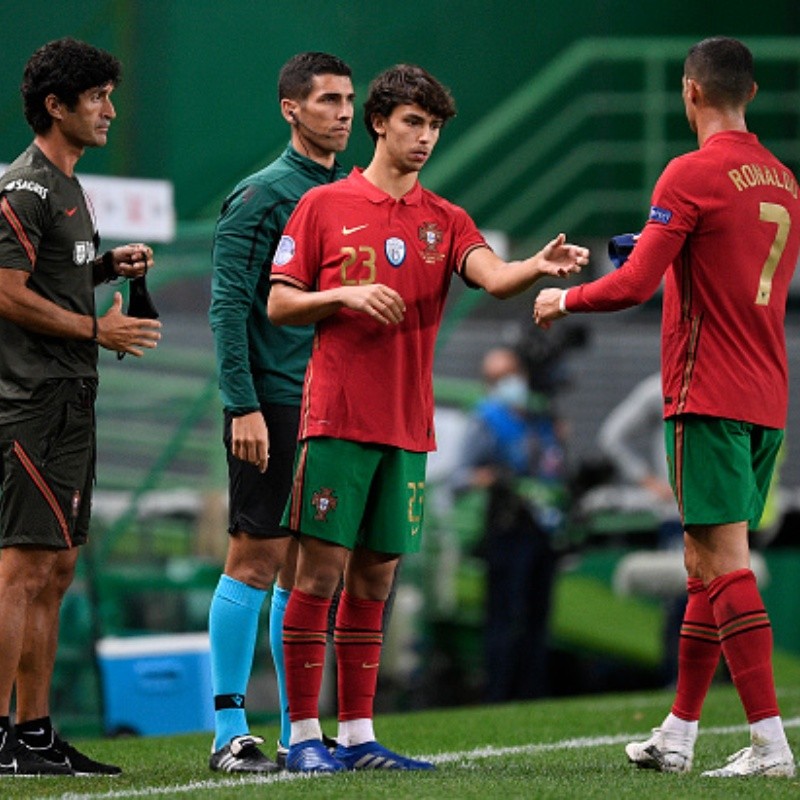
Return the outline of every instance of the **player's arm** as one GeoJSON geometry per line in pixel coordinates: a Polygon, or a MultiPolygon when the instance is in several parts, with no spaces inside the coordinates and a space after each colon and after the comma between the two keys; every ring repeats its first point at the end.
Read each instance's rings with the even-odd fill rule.
{"type": "Polygon", "coordinates": [[[113,305],[102,318],[75,313],[43,297],[27,286],[29,275],[25,270],[0,268],[0,316],[23,328],[42,334],[62,338],[85,340],[95,340],[105,348],[138,356],[143,354],[142,348],[155,349],[160,338],[161,323],[157,320],[142,319],[127,317],[121,311],[122,297],[119,292],[115,293],[113,305]]]}
{"type": "Polygon", "coordinates": [[[660,224],[647,223],[629,259],[618,269],[596,280],[567,289],[549,288],[542,290],[537,296],[534,307],[534,320],[539,327],[546,329],[556,320],[572,312],[585,313],[618,311],[644,303],[656,292],[667,269],[677,256],[685,240],[686,234],[683,228],[666,228],[660,224]]]}
{"type": "Polygon", "coordinates": [[[384,325],[397,324],[402,321],[406,308],[401,296],[394,289],[382,284],[373,284],[357,286],[344,286],[318,291],[310,291],[279,279],[273,279],[268,302],[267,311],[270,321],[276,325],[306,325],[315,323],[328,317],[345,308],[366,314],[384,325]]]}
{"type": "Polygon", "coordinates": [[[466,257],[464,267],[464,276],[470,283],[480,286],[496,298],[508,298],[526,290],[542,277],[565,277],[578,272],[589,260],[589,252],[587,248],[567,243],[565,234],[560,234],[541,250],[525,260],[510,262],[505,262],[488,248],[482,247],[471,250],[466,257]]]}
{"type": "Polygon", "coordinates": [[[658,288],[667,269],[674,262],[696,224],[700,208],[704,207],[709,188],[713,183],[705,171],[697,168],[694,158],[684,156],[673,160],[665,169],[657,182],[653,192],[649,217],[628,260],[618,269],[594,281],[567,289],[545,289],[535,298],[534,319],[537,325],[546,329],[556,320],[572,312],[585,313],[618,311],[638,305],[651,298],[658,288]]]}

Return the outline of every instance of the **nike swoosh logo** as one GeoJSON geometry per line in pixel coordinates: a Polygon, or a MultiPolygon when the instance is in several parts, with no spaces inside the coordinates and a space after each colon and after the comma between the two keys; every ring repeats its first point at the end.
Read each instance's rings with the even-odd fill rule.
{"type": "Polygon", "coordinates": [[[306,669],[310,669],[320,667],[324,666],[322,662],[314,663],[309,662],[305,662],[304,666],[306,669]]]}
{"type": "Polygon", "coordinates": [[[379,663],[374,663],[362,662],[362,669],[375,669],[379,667],[379,663]]]}
{"type": "Polygon", "coordinates": [[[350,228],[343,226],[342,229],[342,235],[346,236],[366,228],[369,224],[363,224],[350,228]]]}
{"type": "Polygon", "coordinates": [[[69,217],[71,217],[77,212],[78,208],[77,206],[70,209],[65,209],[65,214],[69,217]]]}

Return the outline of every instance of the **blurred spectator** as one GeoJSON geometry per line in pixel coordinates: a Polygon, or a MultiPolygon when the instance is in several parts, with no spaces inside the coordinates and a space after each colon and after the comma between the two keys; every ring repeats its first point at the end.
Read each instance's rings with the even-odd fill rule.
{"type": "Polygon", "coordinates": [[[656,372],[638,383],[621,403],[613,409],[601,426],[598,435],[598,444],[603,453],[611,462],[619,477],[624,481],[645,490],[661,523],[659,529],[659,545],[666,547],[682,547],[682,528],[678,509],[668,478],[666,451],[663,430],[663,403],[660,373],[656,372]]]}
{"type": "Polygon", "coordinates": [[[485,648],[487,671],[486,701],[495,702],[548,695],[547,652],[552,590],[557,563],[552,537],[563,525],[565,500],[565,454],[562,440],[547,395],[530,391],[528,379],[519,356],[510,348],[491,349],[484,357],[482,371],[488,394],[477,406],[465,439],[460,464],[453,475],[453,488],[457,493],[473,489],[488,491],[487,509],[479,555],[487,561],[487,602],[485,648]]]}
{"type": "MultiPolygon", "coordinates": [[[[683,530],[677,505],[668,479],[667,460],[663,426],[663,402],[660,372],[656,372],[639,382],[624,400],[611,411],[599,430],[598,444],[603,453],[611,462],[617,475],[625,482],[641,488],[645,493],[645,501],[659,519],[658,542],[660,549],[683,548],[683,530]]],[[[677,655],[680,629],[686,604],[686,594],[682,590],[675,598],[665,601],[664,646],[662,669],[666,684],[673,684],[677,676],[677,655]]]]}

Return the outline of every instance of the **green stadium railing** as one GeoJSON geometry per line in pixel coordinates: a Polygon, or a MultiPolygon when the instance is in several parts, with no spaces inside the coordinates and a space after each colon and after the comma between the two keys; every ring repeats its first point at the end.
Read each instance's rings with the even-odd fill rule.
{"type": "MultiPolygon", "coordinates": [[[[635,220],[641,218],[654,182],[668,159],[686,146],[687,136],[671,142],[668,131],[669,118],[683,114],[679,88],[680,66],[694,38],[588,38],[575,43],[488,113],[425,169],[425,183],[432,189],[454,198],[478,217],[485,228],[520,229],[524,224],[532,233],[519,244],[523,251],[553,230],[568,227],[574,230],[598,211],[596,187],[579,183],[589,165],[610,165],[622,161],[643,167],[638,190],[617,199],[635,220]],[[641,118],[641,138],[609,142],[596,141],[590,131],[580,132],[589,121],[622,114],[641,118]],[[614,64],[623,64],[641,77],[640,91],[580,91],[581,81],[614,64]],[[508,191],[511,180],[537,166],[542,173],[523,197],[508,191]],[[575,201],[559,213],[549,213],[552,198],[567,187],[575,201]],[[475,163],[487,166],[469,188],[460,186],[461,176],[475,163]],[[509,138],[518,140],[514,148],[501,144],[509,138]],[[480,219],[483,209],[491,209],[487,217],[480,219]]],[[[751,107],[752,118],[777,113],[792,121],[793,135],[784,139],[770,139],[769,144],[789,162],[800,160],[800,142],[797,135],[800,124],[800,92],[763,86],[751,107]]],[[[800,61],[800,38],[756,37],[747,40],[760,70],[772,62],[786,68],[783,80],[796,84],[800,61]]]]}

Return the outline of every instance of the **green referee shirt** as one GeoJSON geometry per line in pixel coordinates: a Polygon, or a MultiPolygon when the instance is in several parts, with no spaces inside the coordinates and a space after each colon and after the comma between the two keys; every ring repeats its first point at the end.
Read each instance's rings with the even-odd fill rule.
{"type": "Polygon", "coordinates": [[[224,407],[235,415],[257,410],[263,402],[299,406],[306,366],[311,352],[314,326],[273,326],[267,318],[266,309],[273,255],[286,222],[301,196],[315,186],[338,180],[346,174],[338,162],[329,170],[288,146],[281,156],[265,168],[241,181],[223,203],[214,234],[212,255],[213,263],[212,291],[209,318],[215,341],[219,386],[224,407]]]}

